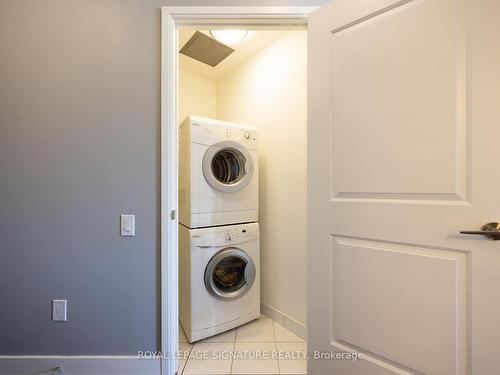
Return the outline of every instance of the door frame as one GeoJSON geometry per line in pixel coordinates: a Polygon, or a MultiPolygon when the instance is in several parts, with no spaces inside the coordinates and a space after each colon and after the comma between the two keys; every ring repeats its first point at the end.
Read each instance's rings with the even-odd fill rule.
{"type": "Polygon", "coordinates": [[[275,29],[306,28],[308,14],[319,8],[308,6],[287,6],[279,7],[257,6],[162,6],[161,25],[161,220],[161,285],[161,375],[174,375],[177,370],[178,360],[167,354],[178,352],[178,188],[178,136],[177,127],[178,105],[178,31],[180,27],[235,27],[275,29]]]}

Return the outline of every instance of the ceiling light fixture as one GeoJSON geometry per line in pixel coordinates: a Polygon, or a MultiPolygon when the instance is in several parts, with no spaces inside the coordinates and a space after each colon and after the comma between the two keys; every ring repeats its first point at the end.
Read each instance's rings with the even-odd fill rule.
{"type": "Polygon", "coordinates": [[[222,43],[230,45],[238,44],[244,41],[248,35],[248,30],[226,29],[222,29],[220,30],[210,30],[210,35],[217,40],[222,43]]]}

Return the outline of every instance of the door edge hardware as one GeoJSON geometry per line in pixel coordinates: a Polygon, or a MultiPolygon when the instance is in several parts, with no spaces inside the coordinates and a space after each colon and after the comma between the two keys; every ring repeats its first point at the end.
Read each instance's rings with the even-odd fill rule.
{"type": "Polygon", "coordinates": [[[491,223],[484,224],[479,231],[460,231],[460,234],[481,235],[483,235],[493,240],[500,240],[500,223],[496,222],[489,222],[491,223]]]}

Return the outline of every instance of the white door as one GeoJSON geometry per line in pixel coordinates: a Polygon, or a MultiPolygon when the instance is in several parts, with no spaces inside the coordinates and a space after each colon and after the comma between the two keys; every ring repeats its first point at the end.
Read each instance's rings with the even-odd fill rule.
{"type": "Polygon", "coordinates": [[[312,14],[309,23],[309,192],[308,341],[311,356],[333,352],[360,352],[366,354],[362,360],[310,360],[309,374],[367,375],[396,374],[453,375],[457,374],[494,375],[500,373],[500,243],[481,236],[459,234],[459,230],[477,230],[486,222],[500,220],[500,0],[335,0],[312,14]]]}

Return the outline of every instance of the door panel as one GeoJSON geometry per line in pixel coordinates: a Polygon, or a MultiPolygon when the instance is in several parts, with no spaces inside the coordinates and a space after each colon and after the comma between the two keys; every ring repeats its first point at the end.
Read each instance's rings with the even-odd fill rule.
{"type": "Polygon", "coordinates": [[[331,32],[332,78],[332,107],[331,151],[332,165],[331,176],[333,197],[358,199],[395,197],[401,199],[442,199],[461,200],[465,190],[466,146],[462,140],[465,132],[464,101],[466,66],[461,60],[466,47],[467,35],[458,25],[466,25],[465,13],[460,11],[456,0],[424,0],[412,1],[349,24],[334,24],[331,32]],[[434,32],[438,26],[441,33],[434,32]]]}
{"type": "Polygon", "coordinates": [[[358,348],[379,357],[385,358],[426,374],[456,373],[456,362],[466,355],[466,331],[467,253],[340,237],[332,237],[331,271],[332,279],[332,298],[335,308],[332,312],[332,343],[358,348]]]}
{"type": "Polygon", "coordinates": [[[312,358],[323,352],[359,352],[365,354],[362,360],[314,360],[309,362],[309,373],[349,375],[401,374],[452,375],[470,374],[483,375],[497,374],[500,347],[497,342],[500,332],[496,319],[500,314],[500,241],[457,234],[462,229],[478,230],[483,223],[500,220],[500,179],[495,162],[500,156],[497,134],[500,122],[500,76],[497,72],[500,61],[499,34],[500,2],[492,0],[335,0],[312,14],[308,23],[309,45],[308,77],[309,85],[308,151],[309,199],[308,343],[312,358]]]}

